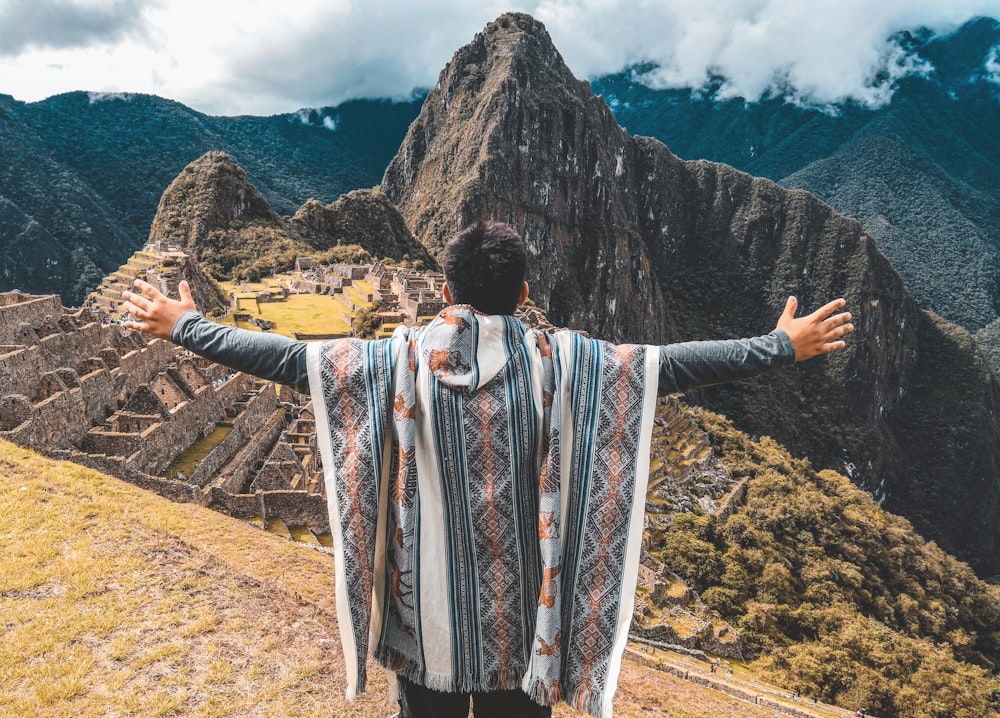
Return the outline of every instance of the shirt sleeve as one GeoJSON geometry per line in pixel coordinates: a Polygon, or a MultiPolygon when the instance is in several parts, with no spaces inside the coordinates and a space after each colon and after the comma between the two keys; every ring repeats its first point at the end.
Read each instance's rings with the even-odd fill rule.
{"type": "Polygon", "coordinates": [[[660,347],[659,394],[682,393],[700,387],[752,377],[770,370],[795,364],[794,346],[784,330],[776,330],[767,335],[747,339],[685,342],[660,347]]]}
{"type": "Polygon", "coordinates": [[[194,311],[188,311],[181,316],[172,328],[170,337],[171,341],[203,357],[215,362],[260,378],[288,385],[303,393],[309,393],[309,386],[306,356],[306,343],[275,334],[257,332],[219,324],[208,320],[194,311]]]}

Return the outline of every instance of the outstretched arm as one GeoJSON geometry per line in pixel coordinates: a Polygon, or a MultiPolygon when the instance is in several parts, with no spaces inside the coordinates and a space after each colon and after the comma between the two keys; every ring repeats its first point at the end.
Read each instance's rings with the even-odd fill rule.
{"type": "Polygon", "coordinates": [[[279,335],[250,331],[209,321],[197,313],[187,281],[179,284],[180,300],[169,299],[153,286],[141,280],[136,280],[134,292],[123,292],[124,307],[133,317],[124,326],[169,340],[215,362],[261,378],[293,386],[299,391],[308,393],[308,374],[306,362],[306,344],[279,335]]]}
{"type": "Polygon", "coordinates": [[[768,335],[746,339],[684,342],[660,347],[659,390],[661,394],[685,392],[700,387],[743,379],[843,348],[845,344],[842,338],[853,330],[848,312],[833,314],[845,305],[844,299],[837,299],[807,316],[796,318],[797,300],[790,296],[775,329],[768,335]]]}

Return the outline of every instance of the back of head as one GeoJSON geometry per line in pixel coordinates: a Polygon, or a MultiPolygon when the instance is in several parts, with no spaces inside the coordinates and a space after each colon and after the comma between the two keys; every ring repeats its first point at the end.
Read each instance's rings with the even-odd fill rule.
{"type": "Polygon", "coordinates": [[[513,314],[517,307],[526,272],[526,249],[523,239],[514,229],[505,223],[487,220],[480,220],[462,230],[449,241],[443,250],[440,258],[452,300],[455,304],[467,304],[486,314],[513,314]]]}

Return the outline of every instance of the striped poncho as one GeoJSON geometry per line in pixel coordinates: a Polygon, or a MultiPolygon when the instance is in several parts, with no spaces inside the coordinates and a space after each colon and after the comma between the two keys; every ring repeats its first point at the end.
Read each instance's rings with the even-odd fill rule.
{"type": "Polygon", "coordinates": [[[348,697],[364,689],[366,655],[415,682],[440,691],[484,691],[522,687],[538,704],[565,701],[595,716],[609,716],[634,604],[659,361],[656,347],[611,345],[572,333],[533,331],[512,316],[484,316],[467,307],[452,306],[421,330],[402,327],[389,339],[370,341],[346,339],[308,345],[308,365],[334,538],[337,611],[348,674],[348,697]]]}

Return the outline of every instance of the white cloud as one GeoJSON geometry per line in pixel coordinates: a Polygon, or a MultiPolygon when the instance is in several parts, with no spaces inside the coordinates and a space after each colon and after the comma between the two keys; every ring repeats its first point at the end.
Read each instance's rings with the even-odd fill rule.
{"type": "Polygon", "coordinates": [[[944,32],[977,15],[1000,16],[1000,0],[810,0],[518,0],[514,2],[438,0],[416,3],[399,0],[213,0],[0,0],[0,91],[28,101],[71,90],[155,93],[215,114],[267,114],[336,104],[355,97],[407,97],[417,87],[430,87],[451,55],[494,17],[509,9],[529,12],[545,24],[573,72],[584,78],[617,71],[640,61],[660,65],[648,80],[661,86],[702,86],[711,74],[726,77],[725,93],[753,98],[778,88],[800,101],[824,104],[850,97],[869,104],[883,101],[891,90],[891,79],[920,69],[886,40],[895,32],[924,25],[944,32]]]}
{"type": "Polygon", "coordinates": [[[0,5],[0,55],[16,55],[30,48],[68,48],[116,42],[136,33],[142,34],[142,13],[145,7],[155,4],[160,0],[1,0],[0,5]]]}
{"type": "Polygon", "coordinates": [[[657,87],[701,87],[713,76],[725,77],[723,95],[757,99],[770,91],[788,92],[798,100],[824,105],[851,98],[874,105],[885,100],[892,82],[903,74],[927,71],[886,40],[895,33],[924,25],[945,32],[978,15],[1000,15],[1000,0],[951,0],[948,4],[930,0],[809,0],[700,0],[699,4],[681,0],[619,2],[550,0],[541,4],[538,16],[549,28],[569,64],[579,73],[589,77],[639,61],[659,66],[644,79],[657,87]],[[880,72],[887,76],[881,82],[875,79],[880,72]],[[612,38],[631,38],[617,44],[612,38]]]}
{"type": "Polygon", "coordinates": [[[991,50],[985,62],[984,68],[986,79],[991,82],[1000,85],[1000,46],[994,46],[991,50]]]}

